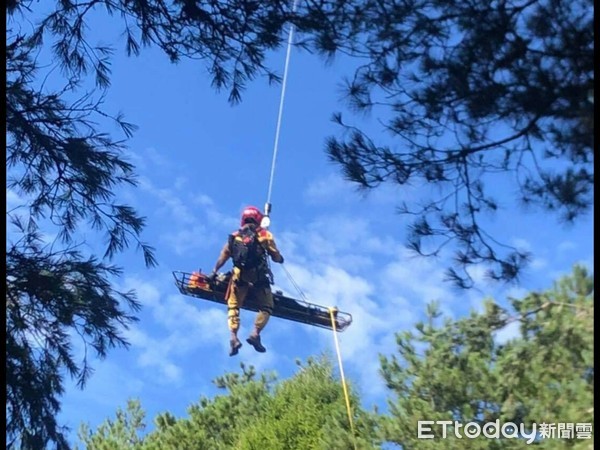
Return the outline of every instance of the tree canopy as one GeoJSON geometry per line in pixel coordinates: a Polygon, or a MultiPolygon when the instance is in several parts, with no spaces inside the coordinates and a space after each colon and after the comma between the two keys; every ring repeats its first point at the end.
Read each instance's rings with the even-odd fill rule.
{"type": "Polygon", "coordinates": [[[274,376],[265,374],[257,375],[253,367],[245,367],[242,363],[242,373],[228,373],[215,380],[216,385],[227,392],[211,399],[204,397],[188,408],[189,417],[177,419],[167,412],[155,417],[156,429],[144,436],[145,415],[138,401],[130,401],[126,411],[118,410],[116,420],[107,420],[94,431],[84,424],[80,430],[80,438],[88,450],[129,449],[149,449],[188,448],[212,450],[244,450],[268,448],[274,450],[301,449],[346,450],[355,447],[362,450],[378,448],[377,427],[374,415],[363,410],[360,406],[356,393],[350,393],[357,436],[352,436],[340,382],[333,376],[333,368],[327,358],[310,359],[292,378],[277,382],[274,376]]]}
{"type": "Polygon", "coordinates": [[[554,437],[538,442],[537,448],[552,449],[566,448],[585,449],[593,447],[593,441],[577,438],[575,425],[593,423],[594,375],[594,293],[593,276],[577,265],[572,275],[559,280],[553,288],[543,292],[532,292],[522,299],[510,299],[510,308],[504,308],[491,299],[486,302],[483,311],[457,320],[443,320],[433,303],[429,308],[427,321],[417,324],[415,332],[409,331],[397,334],[397,355],[381,357],[383,376],[394,397],[390,402],[390,416],[384,419],[385,440],[397,443],[407,450],[441,448],[464,449],[523,449],[531,447],[524,439],[508,439],[490,440],[482,436],[476,439],[455,438],[453,424],[448,427],[448,439],[440,440],[441,428],[436,429],[437,440],[417,439],[416,427],[419,420],[448,420],[462,423],[475,422],[481,425],[499,420],[500,424],[511,422],[531,432],[534,424],[554,424],[554,437]],[[499,339],[499,331],[517,323],[518,331],[509,339],[499,339]],[[558,423],[571,424],[571,436],[560,440],[558,423]]]}

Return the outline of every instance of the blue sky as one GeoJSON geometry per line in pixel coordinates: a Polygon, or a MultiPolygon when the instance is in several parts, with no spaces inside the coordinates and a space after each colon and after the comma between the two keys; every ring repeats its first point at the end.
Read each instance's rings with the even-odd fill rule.
{"type": "MultiPolygon", "coordinates": [[[[114,349],[106,360],[94,362],[95,373],[83,392],[70,384],[64,397],[60,419],[75,432],[83,420],[94,427],[125,405],[128,398],[139,398],[148,415],[148,425],[159,412],[169,411],[179,417],[186,416],[186,407],[203,396],[217,393],[210,381],[226,372],[239,370],[240,361],[288,378],[296,371],[295,360],[326,352],[335,355],[332,332],[273,318],[264,332],[263,342],[269,352],[259,355],[246,343],[237,357],[228,357],[228,333],[225,307],[180,295],[173,283],[171,271],[211,270],[228,233],[235,229],[244,205],[265,205],[281,86],[270,86],[261,78],[249,84],[241,104],[233,107],[227,101],[227,94],[213,91],[202,61],[172,64],[156,49],[145,49],[140,57],[127,58],[120,44],[112,63],[112,84],[104,106],[111,112],[123,111],[139,128],[129,145],[127,157],[136,164],[141,183],[137,189],[123,188],[118,197],[136,207],[149,223],[143,238],[155,246],[159,267],[145,270],[141,255],[130,251],[116,259],[126,270],[119,284],[125,288],[136,288],[143,307],[139,322],[125,333],[132,344],[130,350],[114,349]]],[[[406,221],[394,211],[402,199],[418,196],[418,190],[385,186],[364,196],[343,180],[337,167],[329,163],[324,152],[324,139],[340,130],[329,120],[334,110],[349,115],[340,102],[340,80],[353,66],[343,58],[328,66],[307,53],[293,49],[272,199],[273,208],[271,229],[286,260],[286,267],[312,303],[335,306],[352,314],[355,322],[339,337],[346,376],[362,396],[364,408],[383,407],[389,395],[378,373],[378,354],[394,353],[394,332],[412,327],[423,315],[427,302],[438,299],[447,314],[458,317],[479,306],[485,296],[503,300],[507,295],[520,296],[530,290],[550,288],[556,278],[568,273],[577,261],[593,267],[593,222],[591,213],[573,226],[563,227],[555,217],[510,209],[489,220],[499,239],[531,250],[535,257],[519,285],[507,287],[480,282],[477,289],[461,292],[442,280],[446,261],[412,257],[403,246],[406,221]]],[[[298,295],[281,268],[274,264],[276,286],[293,295],[298,295]]],[[[255,317],[252,312],[242,311],[241,337],[247,337],[255,317]]],[[[373,133],[381,132],[374,117],[351,117],[373,133]]],[[[271,65],[283,71],[284,51],[271,56],[271,65]]],[[[511,193],[497,191],[497,197],[508,205],[513,204],[511,193]]],[[[17,193],[7,192],[8,208],[20,201],[17,193]]],[[[513,328],[501,331],[499,339],[511,338],[517,331],[513,328]]],[[[93,242],[92,235],[82,229],[82,236],[93,242]]]]}

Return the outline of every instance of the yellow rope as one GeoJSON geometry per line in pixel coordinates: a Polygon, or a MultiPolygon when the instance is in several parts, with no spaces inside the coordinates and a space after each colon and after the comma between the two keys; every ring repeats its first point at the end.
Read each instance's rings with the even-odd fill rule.
{"type": "Polygon", "coordinates": [[[352,434],[353,445],[355,450],[357,449],[356,444],[355,433],[351,410],[349,397],[344,374],[340,350],[337,335],[336,325],[334,317],[334,311],[337,311],[337,308],[333,307],[329,307],[329,311],[332,324],[335,344],[338,360],[342,383],[346,404],[348,416],[352,434]]]}

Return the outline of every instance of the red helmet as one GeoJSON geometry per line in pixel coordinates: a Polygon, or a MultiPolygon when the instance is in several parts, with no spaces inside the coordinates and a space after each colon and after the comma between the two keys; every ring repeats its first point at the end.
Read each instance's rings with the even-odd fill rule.
{"type": "Polygon", "coordinates": [[[259,226],[262,220],[263,216],[259,209],[253,206],[248,206],[243,210],[241,218],[241,226],[251,222],[255,223],[255,224],[259,226]]]}

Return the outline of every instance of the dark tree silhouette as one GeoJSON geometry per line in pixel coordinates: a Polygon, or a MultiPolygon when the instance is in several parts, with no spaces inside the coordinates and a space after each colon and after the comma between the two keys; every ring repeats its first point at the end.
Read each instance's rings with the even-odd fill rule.
{"type": "MultiPolygon", "coordinates": [[[[139,239],[145,222],[131,207],[117,203],[113,190],[122,183],[134,184],[133,167],[121,157],[122,143],[97,130],[94,119],[104,116],[100,108],[101,101],[87,94],[68,105],[61,97],[72,90],[77,80],[71,79],[62,92],[45,92],[35,87],[36,62],[32,58],[36,44],[31,38],[12,35],[7,46],[7,187],[24,198],[23,204],[7,212],[7,220],[12,226],[7,245],[6,315],[7,349],[7,440],[9,448],[42,449],[53,443],[58,448],[68,448],[63,429],[57,424],[56,415],[59,409],[65,371],[83,387],[91,372],[87,359],[88,347],[103,358],[111,347],[127,344],[121,336],[122,328],[136,319],[128,310],[135,312],[140,306],[132,292],[120,292],[113,287],[114,278],[120,274],[120,269],[107,263],[113,256],[128,247],[133,239],[141,249],[147,265],[155,265],[153,249],[139,239]],[[98,231],[106,233],[106,251],[101,259],[85,252],[77,229],[86,222],[98,231]],[[81,362],[74,356],[72,335],[80,335],[87,353],[81,362]],[[43,232],[57,231],[58,236],[52,243],[44,240],[43,232]]],[[[128,136],[132,126],[116,118],[128,136]]]]}
{"type": "Polygon", "coordinates": [[[409,227],[408,246],[420,255],[436,255],[445,247],[453,247],[456,256],[447,276],[462,287],[473,286],[468,267],[483,263],[494,280],[516,280],[529,255],[502,243],[508,237],[488,234],[482,223],[482,215],[502,209],[489,190],[498,178],[513,187],[523,205],[539,205],[570,223],[591,208],[593,197],[593,5],[591,0],[476,0],[452,2],[441,0],[367,0],[348,23],[345,42],[338,42],[339,49],[366,60],[347,82],[346,97],[352,109],[376,115],[390,139],[372,136],[342,119],[340,112],[333,117],[347,132],[329,139],[326,147],[331,160],[340,164],[346,177],[368,191],[385,182],[416,186],[434,186],[436,193],[424,199],[422,204],[402,203],[399,212],[415,217],[409,227]]]}

